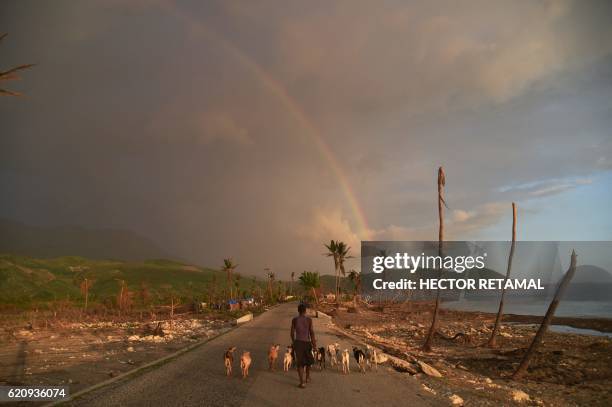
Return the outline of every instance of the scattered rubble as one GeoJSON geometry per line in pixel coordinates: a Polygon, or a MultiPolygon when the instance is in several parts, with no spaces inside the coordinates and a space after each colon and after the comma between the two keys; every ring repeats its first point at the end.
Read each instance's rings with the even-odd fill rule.
{"type": "Polygon", "coordinates": [[[459,396],[455,394],[454,394],[449,397],[451,404],[451,405],[456,406],[463,406],[464,404],[464,400],[459,396]]]}
{"type": "Polygon", "coordinates": [[[511,396],[514,401],[519,402],[525,402],[530,400],[530,396],[526,393],[520,390],[515,389],[511,391],[511,396]]]}
{"type": "Polygon", "coordinates": [[[390,358],[391,364],[391,366],[396,370],[401,372],[405,372],[409,373],[413,375],[418,373],[418,371],[414,365],[410,363],[399,358],[393,357],[390,358]]]}
{"type": "Polygon", "coordinates": [[[78,382],[72,381],[71,391],[76,391],[94,384],[109,377],[113,377],[183,348],[187,344],[209,338],[231,327],[233,319],[224,319],[206,316],[197,319],[189,315],[177,316],[172,320],[134,321],[58,322],[47,327],[28,329],[3,329],[0,335],[0,384],[39,385],[50,383],[71,383],[73,377],[79,377],[78,382]]]}
{"type": "Polygon", "coordinates": [[[442,374],[437,370],[431,366],[424,362],[419,360],[418,362],[417,362],[422,372],[429,376],[436,377],[442,377],[442,374]]]}
{"type": "MultiPolygon", "coordinates": [[[[507,323],[505,317],[499,331],[497,348],[486,347],[495,318],[493,314],[442,309],[432,353],[420,350],[429,327],[432,304],[415,302],[404,304],[386,304],[382,307],[362,306],[356,314],[333,309],[333,323],[364,342],[381,349],[380,354],[387,355],[391,366],[397,371],[408,374],[422,382],[423,386],[448,398],[460,391],[466,405],[500,405],[519,404],[553,406],[562,405],[594,405],[609,406],[612,399],[612,338],[553,332],[549,330],[530,367],[528,375],[520,383],[523,389],[518,391],[510,377],[520,362],[538,327],[532,323],[507,323]]],[[[596,326],[612,330],[612,323],[606,324],[603,319],[595,319],[596,326]]],[[[577,323],[588,329],[588,319],[567,322],[577,323]]],[[[538,317],[520,317],[528,322],[538,317]]]]}

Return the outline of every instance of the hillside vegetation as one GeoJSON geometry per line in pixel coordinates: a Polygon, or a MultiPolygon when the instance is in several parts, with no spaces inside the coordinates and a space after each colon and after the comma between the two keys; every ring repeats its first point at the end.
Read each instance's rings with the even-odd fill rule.
{"type": "MultiPolygon", "coordinates": [[[[139,262],[129,262],[110,260],[94,260],[81,257],[61,257],[49,259],[40,259],[22,256],[5,254],[0,256],[0,308],[16,308],[43,307],[57,301],[67,301],[75,305],[84,303],[82,288],[85,278],[89,283],[89,304],[104,304],[108,306],[115,304],[122,285],[129,291],[131,304],[138,305],[165,303],[171,297],[188,300],[194,299],[205,301],[215,298],[222,298],[227,286],[226,275],[219,271],[168,260],[151,260],[139,262]]],[[[249,295],[256,290],[260,292],[266,288],[266,282],[249,277],[234,277],[238,282],[240,295],[249,295]]]]}

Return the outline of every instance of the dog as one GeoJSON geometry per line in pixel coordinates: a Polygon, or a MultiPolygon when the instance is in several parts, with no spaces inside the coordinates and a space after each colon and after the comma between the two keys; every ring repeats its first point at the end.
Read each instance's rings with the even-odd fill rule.
{"type": "Polygon", "coordinates": [[[339,346],[340,345],[336,346],[335,352],[338,370],[342,369],[341,368],[342,354],[343,353],[339,346]]]}
{"type": "Polygon", "coordinates": [[[345,348],[342,352],[341,361],[342,359],[342,368],[343,374],[349,374],[350,372],[350,357],[349,350],[345,348]]]}
{"type": "Polygon", "coordinates": [[[315,359],[317,362],[319,366],[320,370],[322,370],[326,368],[326,356],[325,349],[324,347],[320,347],[316,352],[315,359]]]}
{"type": "Polygon", "coordinates": [[[283,367],[284,371],[287,372],[291,368],[293,361],[293,350],[292,346],[288,346],[284,356],[283,367]]]}
{"type": "Polygon", "coordinates": [[[249,351],[243,351],[240,361],[240,363],[242,374],[243,379],[247,379],[249,372],[249,368],[252,362],[251,356],[249,351]]]}
{"type": "Polygon", "coordinates": [[[327,355],[330,361],[331,368],[332,367],[334,367],[338,365],[337,350],[339,346],[338,342],[333,344],[329,344],[327,347],[327,355]]]}
{"type": "Polygon", "coordinates": [[[280,348],[280,344],[278,344],[270,346],[268,354],[269,368],[269,370],[275,370],[276,361],[278,357],[278,352],[280,348]]]}
{"type": "Polygon", "coordinates": [[[362,373],[366,372],[365,368],[366,360],[366,356],[364,352],[360,349],[356,347],[353,347],[353,354],[358,364],[359,368],[362,373]]]}
{"type": "Polygon", "coordinates": [[[370,345],[366,345],[366,363],[368,367],[372,370],[373,368],[376,372],[378,369],[378,359],[377,350],[371,346],[370,345]]]}
{"type": "Polygon", "coordinates": [[[233,355],[234,351],[236,351],[236,347],[230,347],[225,351],[224,356],[224,363],[226,370],[226,376],[229,376],[228,377],[232,375],[232,367],[234,358],[233,355]]]}

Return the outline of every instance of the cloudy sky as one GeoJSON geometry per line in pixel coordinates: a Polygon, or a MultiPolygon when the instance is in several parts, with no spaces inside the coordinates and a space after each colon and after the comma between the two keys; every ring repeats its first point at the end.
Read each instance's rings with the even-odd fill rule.
{"type": "Polygon", "coordinates": [[[0,157],[1,217],[38,225],[69,225],[129,229],[152,239],[172,254],[204,265],[219,266],[223,257],[233,256],[248,275],[270,266],[281,276],[307,269],[331,272],[331,261],[322,256],[324,240],[347,240],[357,254],[361,239],[436,239],[436,170],[442,164],[447,171],[448,239],[508,240],[512,200],[519,204],[519,238],[523,240],[612,240],[612,4],[607,1],[420,1],[257,1],[1,1],[0,32],[10,33],[0,46],[0,69],[26,62],[39,64],[10,86],[26,97],[0,99],[0,157]]]}

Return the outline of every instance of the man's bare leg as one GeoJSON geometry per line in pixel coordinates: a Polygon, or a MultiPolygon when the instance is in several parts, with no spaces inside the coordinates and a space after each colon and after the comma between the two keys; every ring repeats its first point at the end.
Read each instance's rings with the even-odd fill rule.
{"type": "MultiPolygon", "coordinates": [[[[299,387],[305,387],[304,384],[303,373],[304,367],[298,365],[297,368],[299,378],[300,382],[299,387]]],[[[308,380],[308,375],[307,378],[308,380]]]]}
{"type": "Polygon", "coordinates": [[[306,377],[306,383],[309,383],[310,381],[310,367],[308,364],[306,367],[305,365],[306,377]]]}

